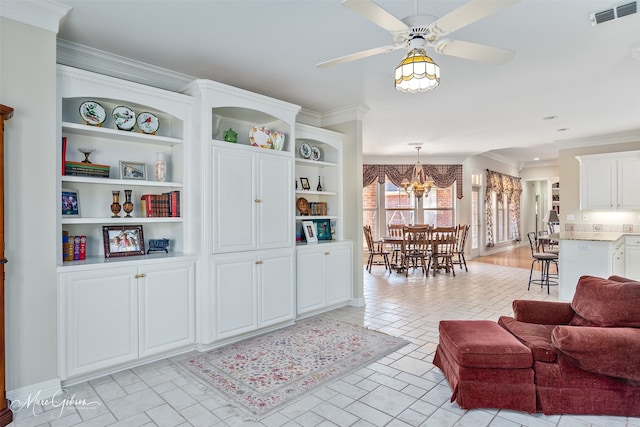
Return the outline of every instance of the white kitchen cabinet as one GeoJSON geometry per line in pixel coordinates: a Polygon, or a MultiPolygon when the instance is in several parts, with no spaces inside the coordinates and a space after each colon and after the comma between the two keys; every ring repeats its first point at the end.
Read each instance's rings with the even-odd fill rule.
{"type": "Polygon", "coordinates": [[[212,164],[214,169],[213,180],[213,253],[224,253],[286,247],[291,247],[293,240],[293,211],[292,202],[293,168],[291,156],[287,153],[258,151],[253,147],[234,146],[229,148],[214,143],[212,164]]]}
{"type": "Polygon", "coordinates": [[[640,151],[629,152],[576,156],[580,163],[580,202],[582,210],[615,210],[619,209],[630,210],[640,210],[640,194],[634,186],[640,181],[640,151]]]}
{"type": "Polygon", "coordinates": [[[109,368],[135,362],[141,358],[174,350],[193,345],[195,337],[194,318],[194,261],[138,265],[124,262],[116,268],[68,269],[59,274],[59,368],[61,380],[95,372],[108,372],[109,368]]]}
{"type": "Polygon", "coordinates": [[[640,236],[630,235],[625,237],[625,252],[624,256],[625,262],[625,266],[624,273],[619,275],[640,281],[640,236]]]}
{"type": "Polygon", "coordinates": [[[341,304],[345,305],[352,297],[352,246],[350,241],[340,241],[323,243],[312,245],[300,245],[296,248],[297,254],[297,315],[315,313],[334,308],[341,304]]]}
{"type": "Polygon", "coordinates": [[[626,256],[625,239],[620,239],[614,244],[613,255],[613,275],[625,276],[626,272],[626,256]]]}
{"type": "Polygon", "coordinates": [[[294,319],[295,315],[295,303],[294,258],[292,249],[250,252],[241,254],[226,254],[213,257],[211,276],[213,280],[209,293],[211,300],[209,304],[215,314],[212,319],[214,335],[213,339],[217,341],[237,336],[294,319]]]}

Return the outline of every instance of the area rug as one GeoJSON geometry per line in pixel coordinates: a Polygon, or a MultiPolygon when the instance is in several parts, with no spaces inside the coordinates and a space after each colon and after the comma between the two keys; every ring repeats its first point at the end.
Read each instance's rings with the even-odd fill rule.
{"type": "Polygon", "coordinates": [[[389,354],[407,344],[406,340],[344,322],[330,319],[325,316],[316,316],[298,322],[292,326],[203,353],[191,353],[171,359],[177,366],[201,382],[207,388],[221,394],[240,414],[254,420],[262,418],[302,397],[312,390],[340,378],[389,354]]]}

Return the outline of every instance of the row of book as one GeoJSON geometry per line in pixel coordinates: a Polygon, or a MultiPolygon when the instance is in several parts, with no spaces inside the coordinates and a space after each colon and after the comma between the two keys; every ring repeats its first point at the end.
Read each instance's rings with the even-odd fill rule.
{"type": "Polygon", "coordinates": [[[63,262],[71,261],[84,260],[86,259],[86,246],[87,238],[85,235],[77,236],[73,236],[69,235],[68,231],[62,231],[62,244],[63,262]]]}
{"type": "Polygon", "coordinates": [[[327,214],[327,203],[325,202],[310,202],[308,203],[309,207],[309,215],[316,216],[326,216],[327,214]]]}
{"type": "Polygon", "coordinates": [[[180,206],[180,191],[176,190],[160,194],[146,194],[141,196],[140,204],[142,217],[181,217],[180,206]]]}
{"type": "Polygon", "coordinates": [[[110,166],[91,163],[87,163],[66,161],[65,164],[65,170],[64,174],[70,176],[78,176],[95,177],[108,178],[110,174],[110,166]]]}

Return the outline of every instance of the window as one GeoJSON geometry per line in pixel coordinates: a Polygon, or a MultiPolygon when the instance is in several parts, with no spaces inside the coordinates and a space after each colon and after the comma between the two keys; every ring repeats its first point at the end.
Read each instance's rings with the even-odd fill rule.
{"type": "Polygon", "coordinates": [[[415,197],[409,195],[403,190],[405,189],[395,186],[394,184],[387,180],[384,185],[385,197],[385,224],[398,224],[409,225],[414,223],[415,201],[415,197]]]}
{"type": "Polygon", "coordinates": [[[433,187],[427,196],[423,196],[422,200],[424,212],[424,224],[430,224],[436,227],[454,227],[454,202],[455,198],[454,195],[455,191],[453,186],[443,188],[433,187]]]}
{"type": "Polygon", "coordinates": [[[512,219],[514,217],[513,213],[515,208],[509,202],[508,194],[504,194],[500,197],[498,197],[496,192],[492,192],[492,199],[494,218],[494,230],[495,242],[497,243],[515,240],[515,225],[512,219]]]}
{"type": "Polygon", "coordinates": [[[367,225],[371,227],[372,233],[374,240],[378,240],[377,223],[378,186],[379,188],[377,181],[363,189],[363,225],[367,225]]]}

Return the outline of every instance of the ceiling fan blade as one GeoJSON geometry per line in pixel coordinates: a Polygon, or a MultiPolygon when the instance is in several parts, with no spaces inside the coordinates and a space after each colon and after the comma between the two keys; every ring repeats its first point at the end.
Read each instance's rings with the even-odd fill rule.
{"type": "Polygon", "coordinates": [[[403,22],[372,1],[370,0],[343,0],[342,4],[351,10],[357,13],[377,25],[391,32],[399,32],[406,31],[409,27],[403,22]]]}
{"type": "Polygon", "coordinates": [[[385,46],[364,51],[344,56],[330,60],[319,63],[317,65],[318,68],[325,68],[336,65],[360,59],[379,54],[383,53],[387,53],[397,49],[403,48],[403,46],[385,46]]]}
{"type": "Polygon", "coordinates": [[[436,52],[447,55],[475,61],[496,64],[502,64],[509,61],[514,57],[516,51],[469,42],[456,40],[449,40],[445,39],[436,44],[434,48],[436,52]]]}
{"type": "Polygon", "coordinates": [[[519,0],[472,0],[437,20],[430,25],[430,30],[437,34],[448,34],[475,22],[499,11],[519,1],[519,0]]]}

